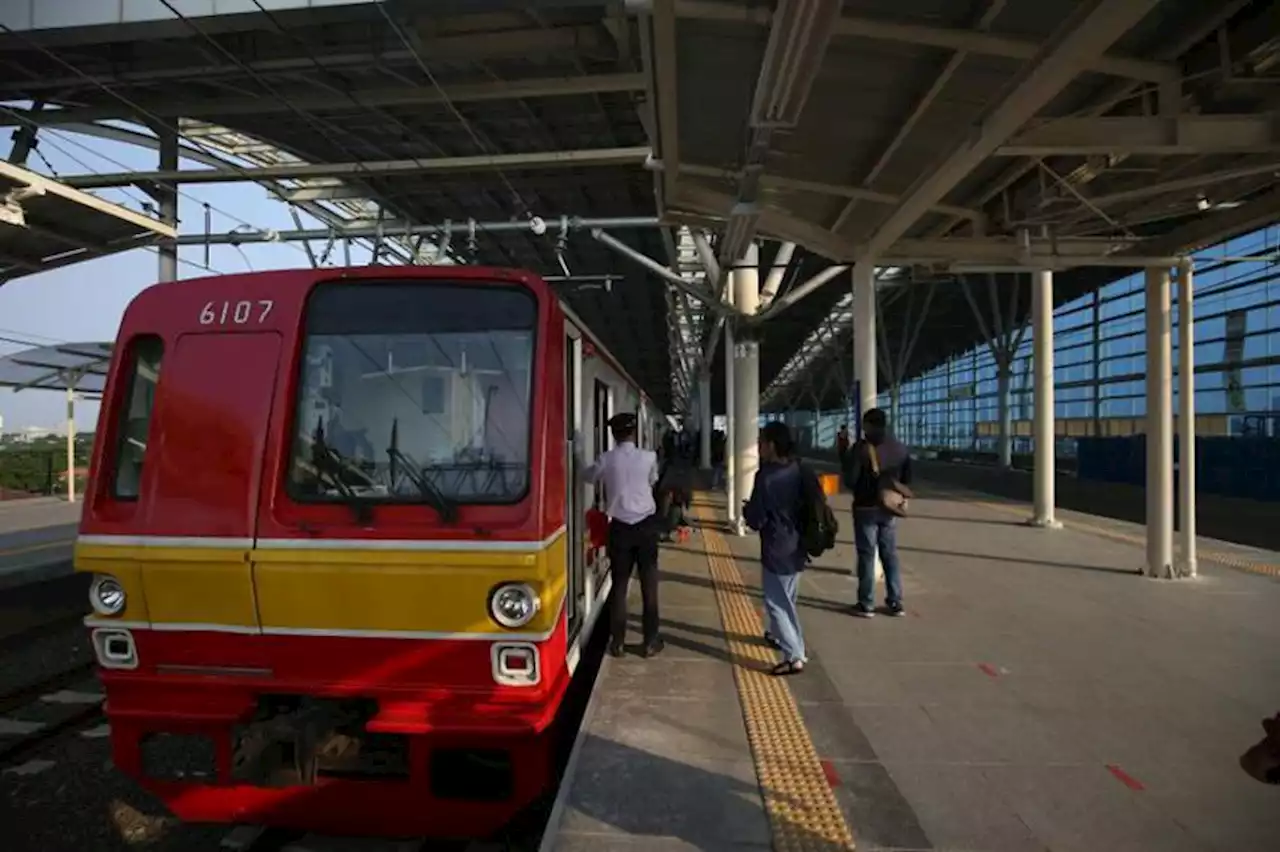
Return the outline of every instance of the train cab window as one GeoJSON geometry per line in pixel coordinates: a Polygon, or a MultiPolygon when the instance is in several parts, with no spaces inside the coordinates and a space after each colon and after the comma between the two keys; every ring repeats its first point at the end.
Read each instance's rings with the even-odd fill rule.
{"type": "Polygon", "coordinates": [[[531,426],[531,389],[537,304],[533,294],[521,286],[436,281],[332,282],[318,284],[307,300],[288,492],[297,500],[430,502],[442,497],[453,503],[511,503],[523,498],[529,486],[531,426]]]}
{"type": "Polygon", "coordinates": [[[126,395],[120,411],[115,469],[113,479],[113,495],[118,499],[130,500],[139,497],[143,466],[147,451],[148,435],[155,399],[164,347],[159,337],[149,335],[136,338],[130,343],[126,395]]]}

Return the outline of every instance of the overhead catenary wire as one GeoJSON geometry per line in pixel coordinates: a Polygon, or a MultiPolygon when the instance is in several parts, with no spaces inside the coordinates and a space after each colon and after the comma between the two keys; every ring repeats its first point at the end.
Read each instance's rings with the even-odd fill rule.
{"type": "MultiPolygon", "coordinates": [[[[440,145],[387,110],[369,105],[360,99],[341,78],[325,67],[304,39],[300,37],[279,22],[275,15],[258,0],[253,0],[255,6],[281,34],[289,37],[300,46],[313,65],[323,74],[330,77],[336,77],[340,84],[337,88],[351,103],[363,110],[367,110],[391,121],[404,131],[410,133],[441,154],[446,154],[440,145]]],[[[421,157],[412,155],[408,158],[420,167],[425,167],[421,157]]],[[[509,260],[514,260],[499,240],[495,242],[509,260]]],[[[461,259],[455,252],[450,252],[446,255],[455,262],[461,259]]],[[[412,260],[417,260],[418,249],[410,249],[412,260]]],[[[412,217],[404,216],[406,220],[412,222],[412,217]]]]}
{"type": "MultiPolygon", "coordinates": [[[[379,2],[375,4],[390,28],[413,58],[418,67],[431,83],[447,108],[452,112],[480,150],[492,154],[502,153],[483,142],[468,120],[461,112],[438,81],[420,52],[388,11],[385,3],[379,2]]],[[[521,212],[529,216],[530,211],[522,196],[515,188],[506,174],[499,168],[498,174],[515,201],[523,208],[521,212]]]]}

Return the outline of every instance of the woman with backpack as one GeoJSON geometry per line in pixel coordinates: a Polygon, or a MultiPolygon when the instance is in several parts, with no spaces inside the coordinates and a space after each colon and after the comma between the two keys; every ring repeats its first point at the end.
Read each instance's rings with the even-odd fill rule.
{"type": "Polygon", "coordinates": [[[793,438],[786,424],[774,421],[766,424],[760,432],[759,445],[761,464],[756,474],[751,495],[743,506],[743,519],[750,528],[760,533],[762,579],[767,625],[765,640],[783,654],[783,659],[770,672],[779,676],[802,672],[806,663],[805,646],[797,609],[797,598],[801,574],[808,558],[803,539],[807,512],[806,471],[793,456],[793,438]]]}

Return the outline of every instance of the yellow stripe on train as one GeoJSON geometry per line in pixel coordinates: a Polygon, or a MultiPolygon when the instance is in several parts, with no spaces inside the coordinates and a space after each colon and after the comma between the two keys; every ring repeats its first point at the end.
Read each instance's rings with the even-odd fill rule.
{"type": "Polygon", "coordinates": [[[424,634],[441,635],[510,633],[492,622],[488,610],[489,592],[504,582],[525,582],[537,592],[541,604],[536,617],[516,632],[522,635],[551,633],[566,593],[566,536],[560,535],[544,546],[530,541],[528,550],[514,549],[509,543],[501,549],[363,549],[353,545],[341,549],[300,546],[263,549],[188,546],[184,547],[79,543],[76,548],[76,571],[113,574],[125,588],[128,604],[119,621],[149,623],[156,627],[228,628],[248,631],[355,634],[424,634]]]}

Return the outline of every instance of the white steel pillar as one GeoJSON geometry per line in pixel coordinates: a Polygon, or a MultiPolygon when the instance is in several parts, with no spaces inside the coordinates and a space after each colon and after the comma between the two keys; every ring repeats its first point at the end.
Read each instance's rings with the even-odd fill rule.
{"type": "MultiPolygon", "coordinates": [[[[749,498],[759,464],[758,438],[760,397],[759,386],[759,354],[758,341],[736,334],[732,350],[734,395],[733,418],[730,428],[735,432],[734,449],[735,461],[733,475],[736,480],[735,495],[738,501],[749,498]]],[[[754,315],[759,309],[760,291],[758,246],[754,242],[749,244],[743,256],[733,270],[731,283],[735,307],[745,315],[754,315]]],[[[736,521],[737,534],[745,534],[745,527],[740,516],[736,521]]]]}
{"type": "Polygon", "coordinates": [[[67,393],[67,424],[66,447],[67,473],[67,501],[73,504],[76,500],[75,467],[75,441],[76,437],[75,420],[75,399],[74,380],[68,382],[67,393]]]}
{"type": "Polygon", "coordinates": [[[1146,437],[1146,472],[1147,574],[1152,577],[1171,578],[1173,557],[1173,493],[1172,382],[1170,274],[1168,269],[1156,267],[1146,270],[1146,339],[1147,353],[1146,400],[1147,414],[1146,437]]]}
{"type": "Polygon", "coordinates": [[[708,471],[711,467],[711,435],[713,428],[713,418],[710,368],[710,364],[704,364],[700,367],[698,381],[698,398],[700,441],[700,468],[708,471]]]}
{"type": "MultiPolygon", "coordinates": [[[[853,270],[853,350],[854,372],[859,385],[860,411],[863,415],[872,408],[876,407],[877,397],[877,373],[875,263],[869,259],[855,263],[853,270]]],[[[850,424],[854,428],[860,430],[860,424],[850,424]]]]}
{"type": "MultiPolygon", "coordinates": [[[[859,387],[859,412],[863,416],[871,409],[876,407],[878,394],[877,375],[875,265],[872,259],[865,259],[855,263],[853,270],[853,350],[854,372],[859,387]]],[[[875,556],[875,576],[878,582],[883,580],[883,568],[878,552],[875,556]]],[[[850,425],[860,435],[861,423],[850,425]]],[[[890,422],[890,429],[897,429],[897,422],[890,422]]]]}
{"type": "MultiPolygon", "coordinates": [[[[723,329],[723,339],[724,351],[726,439],[725,446],[725,482],[727,506],[727,518],[731,527],[735,527],[738,520],[740,501],[736,487],[735,473],[736,469],[736,423],[735,372],[734,351],[736,343],[734,320],[727,317],[723,329]]],[[[726,292],[727,302],[733,304],[733,287],[728,287],[726,292]]]]}
{"type": "Polygon", "coordinates": [[[1033,431],[1034,453],[1034,511],[1030,524],[1042,528],[1056,528],[1062,525],[1056,520],[1055,493],[1056,459],[1054,367],[1053,286],[1052,271],[1041,270],[1033,273],[1032,289],[1033,355],[1035,377],[1034,390],[1033,431]]]}
{"type": "Polygon", "coordinates": [[[1008,470],[1012,468],[1012,408],[1011,404],[1012,364],[1012,356],[997,363],[997,384],[999,425],[998,444],[999,465],[1001,469],[1008,470]]]}
{"type": "Polygon", "coordinates": [[[1196,529],[1196,442],[1194,360],[1193,297],[1194,278],[1192,260],[1183,259],[1178,268],[1179,413],[1178,418],[1179,441],[1180,561],[1179,569],[1183,577],[1194,578],[1197,574],[1196,529]]]}
{"type": "MultiPolygon", "coordinates": [[[[159,166],[162,171],[177,171],[179,167],[179,140],[176,130],[165,128],[156,128],[159,139],[159,166]]],[[[175,186],[160,186],[153,192],[159,206],[159,218],[163,223],[176,226],[178,222],[178,193],[175,186]]],[[[178,280],[178,247],[176,243],[168,243],[159,245],[158,256],[158,280],[162,282],[178,280]]]]}

